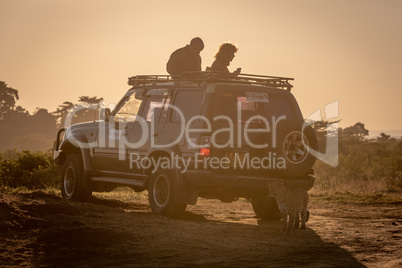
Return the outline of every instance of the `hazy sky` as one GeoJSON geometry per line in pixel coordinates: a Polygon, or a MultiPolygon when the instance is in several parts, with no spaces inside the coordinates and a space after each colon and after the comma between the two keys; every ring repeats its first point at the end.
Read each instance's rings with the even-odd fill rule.
{"type": "Polygon", "coordinates": [[[129,76],[144,74],[166,74],[165,65],[171,53],[176,49],[189,43],[191,38],[199,36],[205,41],[205,49],[201,52],[203,70],[212,63],[214,54],[220,43],[230,40],[236,43],[240,48],[229,69],[233,71],[239,66],[246,73],[295,77],[293,92],[305,117],[338,99],[340,126],[346,127],[362,121],[369,130],[383,130],[402,129],[402,85],[402,14],[402,1],[372,1],[368,0],[352,1],[295,1],[235,1],[180,1],[176,0],[162,1],[116,0],[112,1],[58,0],[0,0],[0,80],[19,91],[20,100],[16,103],[33,113],[38,106],[53,111],[65,101],[77,102],[79,95],[103,97],[107,104],[117,102],[129,88],[127,82],[129,76]]]}

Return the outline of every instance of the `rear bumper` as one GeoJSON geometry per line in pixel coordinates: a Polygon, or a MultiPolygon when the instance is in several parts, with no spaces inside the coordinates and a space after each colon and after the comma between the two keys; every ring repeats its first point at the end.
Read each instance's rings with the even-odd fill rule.
{"type": "Polygon", "coordinates": [[[219,174],[212,172],[208,170],[187,170],[183,175],[184,179],[192,186],[198,188],[208,188],[212,187],[225,188],[230,188],[257,189],[259,190],[268,189],[267,182],[274,180],[284,180],[286,187],[292,190],[294,189],[301,188],[307,190],[311,189],[314,184],[316,177],[312,174],[308,174],[303,176],[297,177],[288,178],[282,177],[265,177],[249,176],[234,174],[233,173],[227,174],[219,174]]]}

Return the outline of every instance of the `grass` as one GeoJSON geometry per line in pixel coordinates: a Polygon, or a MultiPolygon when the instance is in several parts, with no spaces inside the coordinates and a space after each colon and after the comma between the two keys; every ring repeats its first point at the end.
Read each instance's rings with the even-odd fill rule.
{"type": "Polygon", "coordinates": [[[128,187],[119,187],[110,192],[107,192],[93,193],[93,196],[104,199],[117,199],[125,202],[132,201],[148,201],[148,192],[146,191],[140,192],[138,193],[128,187]]]}
{"type": "MultiPolygon", "coordinates": [[[[29,189],[26,187],[22,186],[14,188],[6,186],[2,186],[4,187],[0,187],[0,193],[7,194],[20,194],[31,193],[35,191],[39,191],[36,189],[36,190],[29,189]]],[[[45,193],[61,197],[61,192],[59,188],[52,187],[49,187],[45,188],[38,190],[45,193]]]]}
{"type": "MultiPolygon", "coordinates": [[[[310,201],[318,203],[334,203],[345,204],[368,205],[394,205],[402,204],[402,192],[382,193],[356,193],[345,191],[347,192],[327,192],[319,191],[313,188],[309,193],[310,195],[310,201]]],[[[93,196],[102,199],[110,199],[119,200],[125,202],[148,202],[148,192],[144,191],[138,193],[128,187],[119,187],[110,192],[93,193],[93,196]]],[[[10,188],[4,187],[0,192],[6,194],[10,194],[31,193],[35,190],[30,190],[25,187],[10,188]]],[[[59,188],[49,187],[41,190],[42,192],[60,197],[62,196],[59,188]]]]}
{"type": "MultiPolygon", "coordinates": [[[[110,192],[94,192],[92,196],[103,199],[115,199],[120,200],[125,202],[134,201],[148,201],[148,193],[149,192],[145,191],[138,193],[128,187],[119,187],[110,192]]],[[[31,193],[39,190],[28,189],[29,188],[21,186],[16,188],[6,187],[0,187],[0,194],[22,194],[31,193]]],[[[61,197],[61,191],[59,188],[51,187],[40,189],[39,191],[56,196],[61,197]]]]}
{"type": "Polygon", "coordinates": [[[310,194],[310,198],[314,203],[314,201],[319,203],[322,202],[346,204],[372,205],[383,205],[402,204],[402,193],[378,194],[359,194],[347,192],[337,192],[335,193],[319,193],[314,194],[314,193],[310,194]]]}
{"type": "MultiPolygon", "coordinates": [[[[320,161],[316,161],[314,168],[317,179],[314,186],[309,192],[311,197],[324,202],[355,202],[359,203],[400,202],[402,198],[402,140],[395,140],[391,139],[385,142],[362,140],[364,141],[346,140],[341,140],[339,147],[339,166],[332,167],[320,161]]],[[[18,152],[14,150],[13,154],[0,154],[0,193],[24,193],[40,189],[44,192],[53,194],[61,197],[60,191],[57,187],[60,183],[60,167],[53,162],[51,153],[32,153],[28,151],[18,152]]],[[[94,193],[95,197],[107,199],[118,199],[124,201],[131,201],[135,200],[148,201],[148,191],[137,193],[126,187],[120,187],[109,193],[94,193]]]]}

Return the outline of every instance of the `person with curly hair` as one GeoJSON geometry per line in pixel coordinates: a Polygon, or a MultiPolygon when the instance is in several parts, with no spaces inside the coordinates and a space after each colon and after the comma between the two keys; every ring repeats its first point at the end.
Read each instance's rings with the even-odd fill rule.
{"type": "MultiPolygon", "coordinates": [[[[214,57],[215,57],[215,60],[210,68],[207,68],[207,70],[218,71],[226,73],[230,73],[228,67],[235,56],[235,54],[238,50],[238,47],[234,44],[230,42],[225,42],[220,45],[220,46],[217,52],[214,57]]],[[[232,73],[236,74],[239,74],[242,68],[238,68],[235,72],[232,73]]]]}

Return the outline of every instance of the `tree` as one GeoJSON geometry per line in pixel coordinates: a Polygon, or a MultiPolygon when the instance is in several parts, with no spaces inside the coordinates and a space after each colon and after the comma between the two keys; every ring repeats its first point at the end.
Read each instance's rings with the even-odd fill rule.
{"type": "Polygon", "coordinates": [[[12,88],[8,87],[6,83],[2,81],[0,81],[0,120],[2,120],[3,119],[5,114],[13,110],[14,110],[16,102],[19,98],[18,93],[18,91],[12,88]]]}
{"type": "Polygon", "coordinates": [[[351,139],[360,141],[365,139],[369,134],[369,132],[366,128],[365,130],[365,125],[359,122],[352,126],[348,127],[342,130],[341,128],[340,130],[340,134],[345,138],[351,138],[351,139]]]}
{"type": "Polygon", "coordinates": [[[53,140],[57,132],[56,120],[55,116],[50,113],[49,113],[47,109],[39,108],[38,107],[34,114],[30,117],[29,122],[30,120],[29,129],[30,129],[32,133],[41,134],[50,139],[53,140]]]}
{"type": "Polygon", "coordinates": [[[57,109],[53,114],[56,118],[58,126],[63,128],[65,125],[65,121],[70,112],[74,112],[71,119],[71,124],[75,124],[83,122],[92,121],[98,119],[98,114],[96,110],[100,108],[100,103],[103,99],[103,98],[84,96],[80,96],[78,102],[80,103],[76,104],[72,103],[73,102],[66,101],[61,105],[57,109]]]}
{"type": "Polygon", "coordinates": [[[80,97],[79,98],[79,102],[80,102],[88,104],[98,104],[103,100],[102,96],[101,98],[95,97],[97,96],[91,97],[86,96],[82,96],[80,97]]]}
{"type": "Polygon", "coordinates": [[[57,129],[55,116],[51,114],[45,109],[38,108],[32,116],[22,106],[16,106],[16,102],[19,98],[17,89],[9,88],[6,83],[0,81],[0,132],[1,136],[0,143],[0,151],[19,149],[20,150],[31,150],[35,151],[39,150],[43,151],[51,148],[57,129]]]}
{"type": "Polygon", "coordinates": [[[320,137],[328,135],[333,135],[334,132],[338,131],[338,127],[332,125],[338,123],[342,120],[327,121],[329,120],[322,120],[320,121],[316,121],[312,123],[311,122],[311,127],[315,130],[318,136],[320,137]]]}
{"type": "Polygon", "coordinates": [[[331,121],[327,120],[319,120],[321,121],[316,121],[310,122],[311,127],[314,129],[317,135],[318,143],[318,151],[322,153],[325,153],[327,146],[327,139],[332,138],[337,138],[338,134],[338,124],[341,120],[335,120],[331,121]]]}
{"type": "Polygon", "coordinates": [[[60,127],[64,126],[64,122],[67,115],[70,110],[72,110],[75,105],[72,102],[66,101],[62,103],[64,104],[59,105],[56,111],[52,113],[55,117],[57,122],[58,127],[60,127]]]}
{"type": "Polygon", "coordinates": [[[99,98],[95,96],[94,97],[82,96],[78,98],[82,109],[78,110],[75,114],[73,119],[73,123],[77,123],[84,122],[92,121],[98,119],[97,115],[98,115],[97,111],[100,107],[100,104],[103,99],[104,98],[99,98]]]}
{"type": "MultiPolygon", "coordinates": [[[[16,149],[20,150],[43,151],[50,149],[53,143],[58,128],[64,125],[65,120],[68,115],[77,105],[71,102],[67,101],[60,105],[55,112],[49,113],[46,109],[38,108],[32,116],[22,106],[16,106],[16,102],[19,98],[17,89],[9,88],[5,82],[0,81],[0,151],[12,150],[16,149]]],[[[100,107],[100,103],[104,98],[81,96],[79,99],[79,109],[75,110],[71,124],[94,120],[98,114],[96,111],[100,107]]]]}
{"type": "Polygon", "coordinates": [[[384,133],[380,133],[380,136],[376,138],[378,139],[376,140],[383,141],[387,141],[389,140],[391,136],[384,133]]]}

